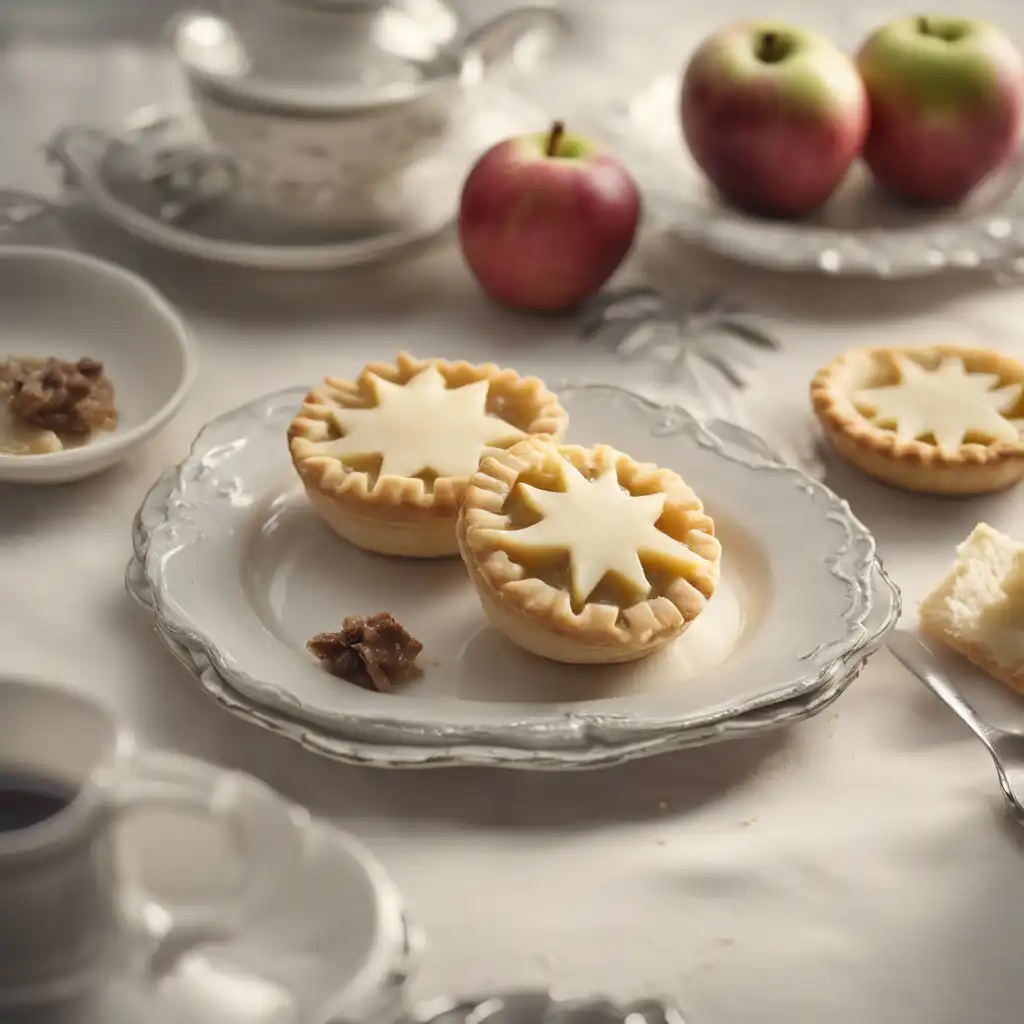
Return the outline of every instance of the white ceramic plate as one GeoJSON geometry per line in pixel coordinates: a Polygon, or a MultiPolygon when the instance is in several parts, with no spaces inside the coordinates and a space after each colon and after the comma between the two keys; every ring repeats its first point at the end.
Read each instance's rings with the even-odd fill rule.
{"type": "Polygon", "coordinates": [[[679,126],[679,75],[661,76],[613,118],[595,118],[644,186],[647,212],[656,223],[683,238],[740,261],[779,270],[808,271],[837,275],[909,278],[947,270],[1007,266],[1024,252],[1024,151],[1011,165],[984,185],[960,207],[935,211],[915,210],[884,197],[858,163],[838,191],[818,213],[801,221],[778,221],[751,217],[722,202],[711,190],[686,150],[679,126]]]}
{"type": "Polygon", "coordinates": [[[666,653],[629,666],[596,669],[559,666],[527,655],[488,628],[458,559],[419,565],[369,556],[337,540],[301,499],[281,437],[307,389],[280,392],[225,415],[204,429],[168,496],[153,495],[141,512],[143,576],[163,631],[178,644],[208,659],[218,675],[249,704],[348,742],[451,749],[466,747],[583,755],[603,745],[685,742],[685,734],[810,692],[841,676],[877,638],[878,626],[870,621],[876,560],[872,538],[840,499],[796,469],[782,467],[754,435],[722,423],[712,432],[681,410],[662,407],[614,387],[584,385],[559,389],[570,416],[570,438],[591,443],[598,439],[683,472],[715,515],[726,552],[722,584],[705,615],[666,653]],[[425,645],[423,681],[395,695],[370,693],[331,677],[304,651],[305,640],[350,615],[383,610],[390,609],[425,645]]]}
{"type": "MultiPolygon", "coordinates": [[[[399,893],[382,868],[361,844],[291,804],[252,777],[236,778],[249,818],[258,819],[258,832],[279,867],[273,892],[245,921],[209,942],[187,949],[167,973],[152,978],[144,970],[147,948],[129,945],[118,972],[91,999],[59,1019],[64,1024],[182,1024],[319,1024],[328,1019],[371,1020],[376,1024],[389,1024],[403,1012],[403,986],[412,968],[418,941],[407,925],[399,893]]],[[[238,854],[226,845],[222,830],[207,820],[153,809],[124,825],[120,852],[128,871],[159,904],[215,906],[239,884],[238,854]]],[[[224,776],[222,769],[175,754],[146,757],[163,782],[178,780],[213,789],[224,776]]]]}
{"type": "Polygon", "coordinates": [[[87,255],[26,246],[11,246],[0,249],[0,356],[57,357],[73,361],[85,355],[102,361],[115,389],[119,420],[116,431],[98,433],[83,447],[42,455],[0,455],[0,482],[49,484],[73,481],[95,474],[118,462],[161,430],[182,405],[197,372],[197,357],[183,321],[165,299],[144,280],[121,268],[87,255]]]}
{"type": "Polygon", "coordinates": [[[454,222],[462,183],[474,161],[493,144],[509,136],[542,129],[549,120],[542,111],[510,91],[490,86],[466,115],[465,122],[441,153],[409,170],[391,215],[391,228],[372,235],[356,236],[283,227],[272,221],[261,223],[250,208],[236,208],[228,194],[216,199],[223,163],[216,158],[199,123],[188,113],[149,107],[137,112],[112,133],[85,126],[70,126],[59,131],[48,147],[51,155],[64,169],[68,185],[105,219],[152,244],[202,259],[255,268],[283,270],[320,270],[356,266],[412,254],[433,241],[454,222]],[[200,180],[178,186],[153,172],[157,160],[187,176],[203,165],[200,180]],[[182,201],[191,207],[187,217],[167,218],[167,209],[182,201]],[[210,191],[211,201],[192,206],[193,200],[210,191]]]}

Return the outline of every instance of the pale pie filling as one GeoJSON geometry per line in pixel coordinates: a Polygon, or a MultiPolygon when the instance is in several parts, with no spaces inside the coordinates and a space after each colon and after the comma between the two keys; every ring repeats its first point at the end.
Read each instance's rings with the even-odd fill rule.
{"type": "MultiPolygon", "coordinates": [[[[19,455],[53,454],[64,450],[66,445],[57,434],[52,431],[20,422],[12,415],[5,401],[0,401],[0,454],[19,455]]],[[[79,443],[83,443],[85,439],[80,439],[79,443]]]]}
{"type": "Polygon", "coordinates": [[[523,430],[488,410],[489,382],[485,380],[450,389],[436,367],[430,366],[403,385],[374,376],[372,382],[376,403],[366,407],[336,407],[330,416],[339,437],[311,445],[315,454],[334,457],[354,470],[368,472],[374,484],[379,476],[389,476],[424,479],[429,489],[439,477],[464,478],[474,474],[487,448],[506,448],[527,436],[523,430]]]}
{"type": "Polygon", "coordinates": [[[600,603],[626,608],[642,600],[664,595],[673,583],[706,566],[707,561],[657,526],[664,509],[665,493],[633,495],[620,485],[614,468],[590,480],[564,458],[559,465],[560,488],[547,473],[521,477],[502,509],[509,520],[509,530],[491,530],[491,538],[534,578],[570,593],[574,610],[580,611],[586,603],[600,603]]]}
{"type": "Polygon", "coordinates": [[[901,377],[895,384],[861,389],[852,395],[855,408],[878,427],[892,430],[900,441],[932,441],[940,450],[951,451],[966,443],[1017,442],[1021,437],[1018,422],[1006,416],[1019,402],[1022,389],[1020,384],[1001,385],[997,374],[966,372],[963,361],[956,357],[947,357],[933,370],[905,356],[893,356],[901,377]]]}

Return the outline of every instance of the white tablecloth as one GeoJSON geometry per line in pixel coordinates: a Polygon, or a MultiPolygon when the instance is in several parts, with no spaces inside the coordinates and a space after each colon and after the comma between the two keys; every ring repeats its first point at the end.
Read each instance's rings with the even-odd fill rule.
{"type": "MultiPolygon", "coordinates": [[[[755,742],[704,749],[594,774],[559,776],[471,771],[399,773],[352,769],[319,760],[218,710],[165,650],[121,588],[132,514],[159,471],[182,457],[197,429],[218,412],[268,390],[356,368],[368,358],[399,350],[505,361],[525,371],[650,383],[651,369],[579,348],[571,320],[533,319],[498,311],[484,302],[450,245],[412,264],[343,275],[280,279],[211,268],[160,254],[91,228],[83,243],[150,276],[189,316],[202,346],[203,371],[193,396],[171,427],[135,460],[100,478],[57,490],[0,488],[0,648],[3,671],[58,679],[112,699],[143,739],[248,770],[362,835],[394,874],[430,941],[415,993],[425,996],[497,985],[552,984],[567,992],[660,993],[676,998],[695,1024],[1020,1024],[1020,949],[1024,944],[1024,830],[1005,821],[987,756],[950,714],[883,652],[842,700],[820,718],[755,742]]],[[[897,285],[780,278],[693,253],[680,271],[691,284],[723,286],[767,317],[786,350],[764,360],[746,410],[769,437],[798,437],[810,428],[806,392],[811,372],[834,353],[858,344],[941,340],[995,346],[1024,356],[1022,289],[979,276],[897,285]]],[[[69,120],[108,121],[166,93],[175,77],[152,45],[167,4],[126,0],[7,0],[0,10],[0,183],[52,191],[38,146],[56,126],[69,120]]],[[[760,9],[753,1],[704,5],[657,0],[575,0],[579,35],[550,78],[532,85],[531,94],[561,108],[624,96],[682,61],[697,38],[725,16],[760,9]]],[[[969,503],[906,498],[831,465],[828,480],[876,532],[883,557],[911,608],[951,558],[953,546],[981,519],[1024,535],[1022,493],[969,503]]],[[[774,4],[775,14],[832,29],[848,43],[898,5],[806,1],[774,4]]],[[[974,1],[971,11],[1024,27],[1020,4],[974,1]]],[[[998,703],[1003,720],[1024,722],[1024,705],[998,703]]]]}

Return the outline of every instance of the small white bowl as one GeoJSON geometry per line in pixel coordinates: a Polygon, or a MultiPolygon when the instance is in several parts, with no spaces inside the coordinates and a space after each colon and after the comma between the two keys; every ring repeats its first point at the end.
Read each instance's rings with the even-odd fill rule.
{"type": "Polygon", "coordinates": [[[151,286],[135,274],[89,255],[37,247],[12,246],[0,248],[0,361],[11,356],[54,357],[72,361],[87,355],[102,362],[115,390],[119,422],[115,431],[98,433],[81,447],[42,455],[0,455],[0,482],[36,484],[66,483],[94,475],[117,463],[159,432],[179,409],[196,376],[198,359],[185,324],[173,307],[151,286]]]}

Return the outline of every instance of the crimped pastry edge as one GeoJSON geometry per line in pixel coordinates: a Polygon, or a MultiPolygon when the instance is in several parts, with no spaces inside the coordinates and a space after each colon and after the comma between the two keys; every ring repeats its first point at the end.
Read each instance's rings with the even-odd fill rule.
{"type": "Polygon", "coordinates": [[[596,663],[627,660],[653,652],[682,633],[705,608],[719,578],[721,546],[714,534],[714,524],[695,493],[678,474],[647,463],[641,463],[605,444],[587,448],[532,438],[485,459],[469,483],[457,527],[460,551],[476,590],[500,611],[494,624],[502,629],[500,620],[509,614],[531,627],[509,638],[540,655],[558,660],[596,663]],[[622,612],[611,605],[588,603],[578,612],[573,610],[569,593],[532,576],[488,535],[491,530],[509,528],[501,509],[522,474],[562,456],[586,474],[614,465],[623,487],[637,493],[667,492],[666,510],[675,520],[671,534],[684,541],[708,562],[707,571],[674,582],[669,594],[643,600],[622,612]]]}
{"type": "Polygon", "coordinates": [[[995,350],[946,345],[917,347],[897,346],[866,347],[849,350],[822,367],[810,382],[811,405],[823,429],[840,454],[868,474],[899,486],[927,493],[972,494],[1001,489],[1018,481],[1024,474],[1024,442],[997,442],[990,445],[966,444],[951,452],[918,440],[900,441],[893,431],[877,427],[853,407],[852,391],[870,385],[871,371],[878,360],[900,355],[928,363],[951,355],[962,359],[968,372],[995,373],[1007,384],[1024,383],[1024,364],[995,350]],[[863,379],[853,387],[837,378],[846,373],[863,379]],[[866,366],[863,374],[857,375],[858,363],[866,366]]]}
{"type": "Polygon", "coordinates": [[[354,380],[330,377],[308,393],[301,408],[289,426],[288,441],[292,461],[307,490],[313,490],[345,507],[400,522],[440,517],[454,520],[469,477],[439,477],[430,491],[419,478],[380,476],[371,484],[368,472],[350,469],[337,459],[315,453],[311,445],[329,439],[326,425],[331,409],[370,388],[370,374],[401,384],[434,365],[450,384],[459,386],[485,380],[535,408],[533,418],[524,430],[527,434],[562,438],[569,418],[556,397],[538,377],[521,377],[516,371],[488,363],[475,365],[465,361],[452,362],[441,358],[419,359],[404,351],[392,363],[368,363],[354,380]]]}

